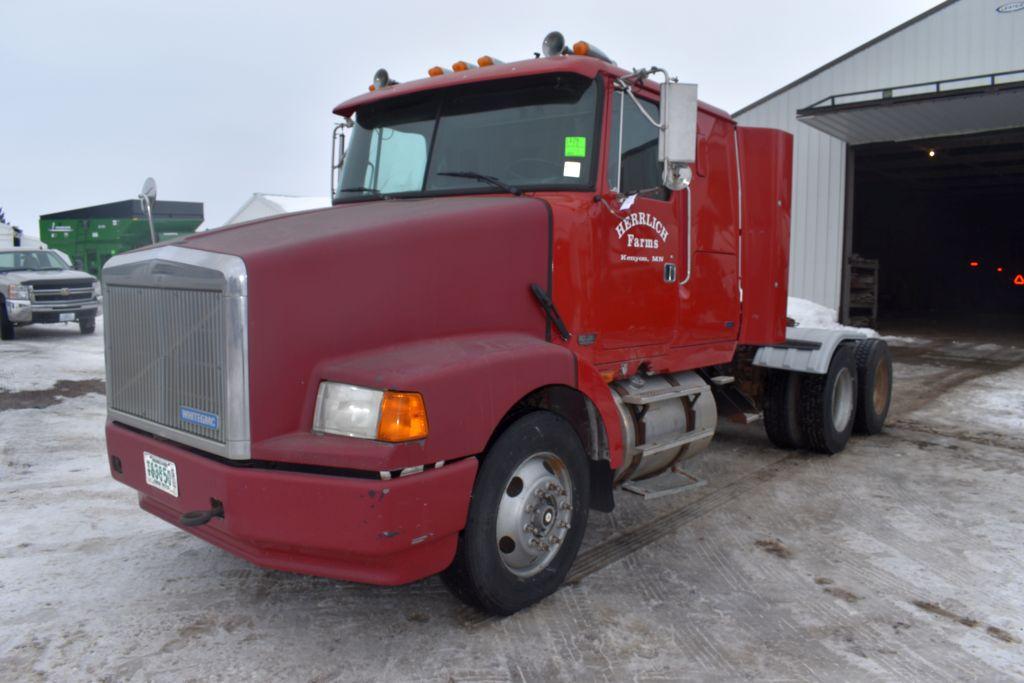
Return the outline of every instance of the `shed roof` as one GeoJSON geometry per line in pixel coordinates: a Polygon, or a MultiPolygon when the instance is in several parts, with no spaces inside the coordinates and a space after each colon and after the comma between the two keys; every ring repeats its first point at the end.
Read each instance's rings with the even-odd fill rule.
{"type": "Polygon", "coordinates": [[[772,92],[733,113],[734,118],[764,103],[806,81],[828,70],[861,52],[887,39],[955,3],[960,0],[945,0],[945,1],[851,50],[837,58],[772,92]]]}

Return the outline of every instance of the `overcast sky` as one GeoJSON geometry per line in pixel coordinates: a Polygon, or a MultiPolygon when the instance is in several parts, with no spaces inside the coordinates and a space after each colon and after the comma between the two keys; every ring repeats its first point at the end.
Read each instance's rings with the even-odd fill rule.
{"type": "Polygon", "coordinates": [[[10,221],[35,235],[40,214],[135,197],[146,175],[156,177],[162,199],[205,202],[206,226],[221,225],[254,192],[306,195],[327,195],[333,105],[366,89],[376,68],[384,66],[400,81],[423,77],[430,66],[489,54],[507,61],[530,57],[550,29],[562,30],[569,42],[585,38],[627,68],[658,64],[685,81],[698,82],[702,99],[732,112],[936,4],[936,0],[765,0],[638,2],[371,2],[172,0],[0,0],[0,203],[10,221]]]}

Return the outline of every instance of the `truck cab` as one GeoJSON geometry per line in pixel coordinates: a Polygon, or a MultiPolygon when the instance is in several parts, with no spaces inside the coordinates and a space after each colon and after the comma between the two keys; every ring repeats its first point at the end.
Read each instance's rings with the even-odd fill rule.
{"type": "Polygon", "coordinates": [[[657,68],[629,73],[582,40],[570,49],[552,33],[543,57],[505,64],[486,58],[400,85],[380,71],[370,91],[339,105],[331,208],[240,224],[112,258],[104,269],[108,379],[108,445],[113,477],[138,490],[143,509],[262,566],[392,586],[439,573],[457,596],[492,613],[508,614],[539,600],[561,584],[580,546],[590,509],[611,511],[616,489],[669,491],[678,464],[710,443],[720,411],[751,419],[763,410],[780,445],[834,451],[845,445],[860,409],[853,335],[832,332],[790,344],[785,321],[792,138],[782,131],[743,128],[657,68]],[[787,364],[797,363],[808,378],[805,402],[787,364]],[[795,414],[795,404],[811,406],[810,417],[795,414]]]}

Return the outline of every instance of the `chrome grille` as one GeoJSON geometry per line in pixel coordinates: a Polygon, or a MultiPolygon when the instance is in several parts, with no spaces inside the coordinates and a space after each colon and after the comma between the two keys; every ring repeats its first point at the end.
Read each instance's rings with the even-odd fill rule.
{"type": "Polygon", "coordinates": [[[93,294],[92,281],[86,280],[76,280],[74,281],[43,281],[26,283],[32,286],[32,300],[37,303],[76,303],[92,300],[93,294]]]}
{"type": "Polygon", "coordinates": [[[111,407],[118,411],[224,444],[225,359],[226,347],[222,292],[196,290],[109,286],[107,290],[105,332],[114,351],[111,359],[108,392],[111,407]],[[182,409],[197,411],[217,417],[216,429],[183,420],[182,409]]]}
{"type": "Polygon", "coordinates": [[[104,266],[103,275],[108,412],[110,420],[228,458],[247,460],[250,456],[248,367],[247,279],[244,262],[238,257],[170,245],[114,256],[104,266]]]}

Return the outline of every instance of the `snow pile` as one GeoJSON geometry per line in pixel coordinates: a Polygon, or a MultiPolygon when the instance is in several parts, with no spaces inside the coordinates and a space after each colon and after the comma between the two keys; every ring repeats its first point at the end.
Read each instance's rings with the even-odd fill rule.
{"type": "Polygon", "coordinates": [[[798,326],[808,328],[825,329],[848,330],[866,334],[872,337],[880,336],[875,330],[867,327],[854,327],[838,324],[838,316],[835,310],[809,300],[789,296],[787,304],[787,315],[796,321],[798,326]]]}
{"type": "Polygon", "coordinates": [[[324,196],[297,196],[283,195],[263,194],[262,197],[280,207],[283,212],[287,213],[317,209],[331,207],[331,201],[330,197],[324,196]]]}
{"type": "Polygon", "coordinates": [[[11,341],[0,341],[0,392],[6,392],[50,389],[60,380],[87,380],[104,378],[103,316],[97,318],[95,335],[81,335],[77,323],[64,323],[28,326],[16,329],[16,339],[11,341]]]}

